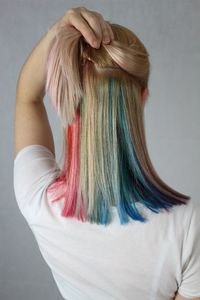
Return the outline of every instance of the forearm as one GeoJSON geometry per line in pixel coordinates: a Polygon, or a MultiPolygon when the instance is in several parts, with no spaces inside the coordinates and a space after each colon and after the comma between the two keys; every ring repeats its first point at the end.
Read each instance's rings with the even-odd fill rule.
{"type": "Polygon", "coordinates": [[[37,102],[43,101],[45,94],[46,70],[46,63],[48,51],[49,44],[55,35],[56,27],[54,24],[45,34],[35,46],[23,65],[19,75],[17,83],[16,96],[16,101],[31,102],[37,102]]]}

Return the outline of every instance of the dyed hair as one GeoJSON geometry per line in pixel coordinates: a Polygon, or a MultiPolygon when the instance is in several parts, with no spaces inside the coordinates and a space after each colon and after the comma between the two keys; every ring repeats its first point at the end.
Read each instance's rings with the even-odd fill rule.
{"type": "Polygon", "coordinates": [[[61,215],[65,217],[75,217],[79,220],[106,225],[110,223],[111,217],[111,207],[116,207],[121,224],[129,223],[129,218],[143,222],[148,221],[138,210],[135,203],[139,202],[155,213],[159,213],[164,208],[168,213],[170,208],[176,205],[186,204],[190,197],[176,191],[163,182],[156,172],[152,164],[148,153],[144,128],[143,105],[141,92],[148,84],[150,69],[149,55],[144,45],[134,33],[125,27],[108,21],[114,33],[114,40],[106,45],[102,43],[99,49],[93,48],[89,45],[79,31],[70,26],[60,26],[50,45],[47,60],[47,71],[46,92],[61,121],[63,132],[63,164],[59,176],[47,187],[47,194],[53,196],[51,203],[64,199],[61,215]]]}

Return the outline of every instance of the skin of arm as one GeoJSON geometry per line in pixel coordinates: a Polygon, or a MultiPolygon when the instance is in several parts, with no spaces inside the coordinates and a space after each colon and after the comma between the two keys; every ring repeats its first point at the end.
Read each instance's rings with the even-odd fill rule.
{"type": "Polygon", "coordinates": [[[22,68],[18,78],[16,92],[15,119],[15,158],[18,153],[21,150],[25,147],[32,144],[38,144],[46,146],[55,156],[55,150],[53,136],[49,122],[43,99],[45,95],[45,82],[46,78],[45,65],[45,58],[46,60],[48,46],[55,33],[54,34],[55,27],[53,26],[44,36],[34,48],[29,56],[26,60],[22,68]]]}
{"type": "Polygon", "coordinates": [[[23,101],[24,103],[37,102],[43,102],[43,98],[45,95],[45,85],[46,77],[45,64],[47,56],[48,47],[51,41],[55,34],[56,26],[59,24],[54,24],[48,31],[40,40],[34,48],[28,57],[23,65],[19,75],[17,83],[16,96],[16,101],[23,101]]]}

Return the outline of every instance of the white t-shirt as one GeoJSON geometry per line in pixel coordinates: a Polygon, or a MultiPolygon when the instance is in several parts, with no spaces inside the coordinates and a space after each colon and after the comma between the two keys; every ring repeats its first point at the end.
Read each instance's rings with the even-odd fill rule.
{"type": "Polygon", "coordinates": [[[14,161],[14,186],[15,196],[20,210],[35,236],[40,252],[50,269],[60,292],[64,299],[71,300],[168,300],[174,298],[174,294],[179,287],[179,293],[185,297],[200,297],[200,210],[191,199],[187,205],[176,206],[172,208],[171,213],[164,212],[155,214],[139,203],[135,203],[139,209],[149,220],[146,224],[130,219],[130,224],[120,225],[119,218],[115,207],[112,208],[113,220],[111,224],[107,226],[78,221],[76,218],[66,218],[61,216],[62,200],[52,203],[45,196],[45,190],[60,171],[52,153],[46,147],[39,145],[28,145],[19,152],[14,161]]]}

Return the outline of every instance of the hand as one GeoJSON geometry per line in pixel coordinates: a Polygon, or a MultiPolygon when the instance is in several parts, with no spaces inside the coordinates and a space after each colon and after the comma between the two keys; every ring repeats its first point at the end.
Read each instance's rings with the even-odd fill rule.
{"type": "Polygon", "coordinates": [[[99,48],[101,43],[102,42],[106,44],[110,43],[110,41],[114,39],[114,35],[112,31],[111,27],[108,22],[107,22],[103,19],[102,15],[96,12],[92,11],[89,10],[84,7],[79,7],[75,8],[67,9],[63,17],[61,18],[55,23],[54,24],[52,28],[56,28],[61,25],[69,25],[74,27],[79,31],[81,32],[85,39],[91,46],[95,48],[99,48]]]}

